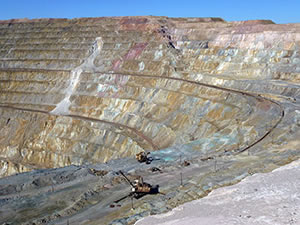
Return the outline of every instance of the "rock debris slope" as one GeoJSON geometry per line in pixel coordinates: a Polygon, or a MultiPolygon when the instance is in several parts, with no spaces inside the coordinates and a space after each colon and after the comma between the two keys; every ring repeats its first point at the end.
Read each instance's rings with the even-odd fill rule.
{"type": "Polygon", "coordinates": [[[291,225],[300,223],[300,168],[300,162],[299,160],[288,165],[266,174],[257,174],[247,179],[236,185],[215,190],[206,197],[202,199],[191,202],[174,209],[165,215],[161,215],[148,217],[136,223],[136,225],[149,225],[153,224],[168,225],[174,224],[179,225],[199,224],[204,225],[220,225],[243,224],[258,224],[265,225],[282,224],[291,225]]]}
{"type": "Polygon", "coordinates": [[[0,192],[11,197],[1,199],[6,210],[0,212],[6,220],[34,223],[66,221],[68,217],[79,223],[84,223],[86,216],[94,215],[90,222],[98,223],[100,218],[103,223],[130,223],[147,214],[167,211],[179,204],[205,195],[213,188],[234,183],[253,173],[268,171],[299,158],[300,94],[300,24],[276,24],[267,20],[236,22],[227,22],[218,18],[119,17],[103,18],[19,20],[0,21],[0,177],[28,171],[32,172],[6,178],[1,181],[0,192]],[[112,194],[124,193],[124,181],[118,181],[117,168],[134,175],[142,175],[156,183],[163,185],[168,197],[156,197],[138,202],[137,211],[128,211],[128,202],[116,213],[107,208],[112,194]],[[163,174],[150,173],[148,165],[139,165],[132,159],[135,154],[143,150],[150,151],[159,158],[152,164],[162,169],[163,174]],[[179,156],[194,163],[183,171],[185,185],[178,191],[178,169],[182,169],[179,156]],[[87,165],[92,165],[109,172],[102,180],[87,173],[87,165]],[[49,191],[50,186],[56,187],[69,197],[68,201],[58,204],[56,199],[61,199],[59,193],[49,191]],[[45,205],[32,214],[28,212],[39,201],[45,205]],[[38,169],[56,168],[70,166],[59,170],[32,171],[38,169]],[[23,205],[18,202],[18,197],[25,200],[23,205]],[[99,218],[92,213],[97,208],[99,218]],[[61,173],[65,174],[60,178],[56,177],[61,173]],[[91,186],[83,186],[88,181],[91,186]]]}

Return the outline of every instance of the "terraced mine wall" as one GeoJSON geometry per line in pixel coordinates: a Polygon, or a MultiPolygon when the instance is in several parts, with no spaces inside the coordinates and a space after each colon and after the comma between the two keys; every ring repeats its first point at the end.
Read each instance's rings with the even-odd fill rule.
{"type": "MultiPolygon", "coordinates": [[[[168,210],[180,203],[205,195],[211,188],[235,182],[254,172],[270,170],[299,158],[300,116],[299,100],[300,64],[300,24],[275,24],[271,21],[227,22],[218,18],[119,17],[105,18],[18,20],[0,21],[0,176],[4,177],[18,173],[40,169],[55,168],[73,165],[68,171],[77,167],[85,171],[92,163],[108,171],[116,170],[113,162],[129,172],[133,169],[130,165],[139,166],[127,159],[142,151],[149,151],[161,159],[154,165],[166,167],[166,173],[171,173],[180,156],[197,164],[204,172],[190,179],[192,185],[186,191],[202,192],[176,202],[171,195],[169,205],[160,211],[168,210]],[[212,163],[214,158],[220,168],[231,168],[224,181],[212,180],[210,170],[203,168],[203,162],[212,163]]],[[[11,185],[3,183],[2,192],[11,195],[19,191],[29,191],[32,184],[18,186],[21,178],[13,178],[11,185]]],[[[128,223],[143,215],[140,210],[137,214],[120,213],[114,217],[107,217],[105,221],[128,223]]],[[[60,184],[55,176],[34,187],[60,184]]],[[[77,210],[60,213],[61,217],[74,215],[77,210]]],[[[31,218],[33,222],[37,215],[25,216],[20,214],[20,219],[31,218]]],[[[167,184],[166,191],[175,187],[167,184]]],[[[85,172],[80,172],[81,176],[90,176],[85,172]]],[[[80,210],[90,203],[81,204],[80,210]]],[[[45,221],[55,221],[51,216],[45,221]]],[[[192,170],[186,174],[194,174],[196,170],[192,170]]],[[[110,180],[117,174],[111,174],[110,180]]]]}

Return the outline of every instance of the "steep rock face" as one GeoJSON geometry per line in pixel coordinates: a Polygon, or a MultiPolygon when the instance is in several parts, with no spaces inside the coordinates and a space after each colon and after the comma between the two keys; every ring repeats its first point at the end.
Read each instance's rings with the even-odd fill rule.
{"type": "Polygon", "coordinates": [[[298,143],[295,137],[299,136],[297,129],[300,119],[298,108],[300,69],[300,28],[299,24],[277,25],[269,21],[227,22],[217,18],[118,17],[112,18],[53,19],[0,21],[0,114],[0,160],[1,166],[0,177],[39,168],[61,167],[72,164],[82,164],[102,162],[133,155],[143,150],[152,151],[169,147],[190,144],[191,148],[207,155],[229,152],[241,152],[261,141],[271,133],[272,137],[265,143],[279,149],[285,144],[294,150],[298,143]]]}

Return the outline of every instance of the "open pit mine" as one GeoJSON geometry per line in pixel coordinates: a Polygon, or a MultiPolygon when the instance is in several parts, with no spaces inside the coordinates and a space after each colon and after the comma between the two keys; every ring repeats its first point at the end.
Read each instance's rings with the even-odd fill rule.
{"type": "Polygon", "coordinates": [[[166,212],[186,202],[204,197],[215,188],[232,185],[253,174],[268,172],[300,158],[300,24],[279,24],[266,20],[227,22],[219,18],[175,18],[146,16],[148,17],[116,17],[65,19],[21,19],[0,21],[0,224],[134,224],[137,220],[146,216],[166,212]]]}

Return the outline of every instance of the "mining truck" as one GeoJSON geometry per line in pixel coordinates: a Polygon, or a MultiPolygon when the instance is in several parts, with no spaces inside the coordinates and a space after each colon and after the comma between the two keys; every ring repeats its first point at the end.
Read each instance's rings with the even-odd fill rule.
{"type": "Polygon", "coordinates": [[[152,158],[147,156],[151,153],[149,152],[145,152],[143,151],[141,152],[137,154],[136,153],[136,158],[138,162],[142,163],[145,162],[146,164],[150,164],[152,160],[152,158]]]}

